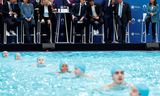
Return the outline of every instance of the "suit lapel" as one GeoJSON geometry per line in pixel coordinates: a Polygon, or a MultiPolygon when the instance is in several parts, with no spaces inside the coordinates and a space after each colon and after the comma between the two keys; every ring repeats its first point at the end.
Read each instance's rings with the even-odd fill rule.
{"type": "Polygon", "coordinates": [[[126,5],[127,4],[123,3],[122,14],[123,17],[124,12],[126,8],[125,9],[126,5]]]}

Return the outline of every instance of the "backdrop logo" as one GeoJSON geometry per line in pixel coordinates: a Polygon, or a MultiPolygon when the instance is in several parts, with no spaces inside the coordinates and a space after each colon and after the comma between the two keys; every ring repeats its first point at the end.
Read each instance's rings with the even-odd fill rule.
{"type": "Polygon", "coordinates": [[[142,6],[137,6],[133,5],[132,4],[131,9],[140,9],[141,7],[142,6]]]}
{"type": "Polygon", "coordinates": [[[134,24],[136,20],[135,21],[135,17],[134,19],[133,17],[131,21],[133,25],[134,24]]]}
{"type": "Polygon", "coordinates": [[[147,5],[144,4],[143,7],[143,11],[146,11],[147,5]]]}

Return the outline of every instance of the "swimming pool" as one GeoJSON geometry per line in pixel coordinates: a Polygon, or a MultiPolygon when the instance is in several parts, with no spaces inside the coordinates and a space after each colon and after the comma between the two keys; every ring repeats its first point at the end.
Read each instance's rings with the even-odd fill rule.
{"type": "Polygon", "coordinates": [[[13,56],[17,53],[13,52],[9,53],[9,58],[4,58],[0,57],[0,96],[127,96],[128,92],[121,92],[121,95],[117,92],[111,92],[113,93],[95,91],[95,89],[100,88],[104,84],[112,82],[111,73],[110,75],[110,70],[113,66],[120,65],[125,69],[125,77],[127,82],[135,83],[133,84],[140,83],[144,83],[150,87],[151,91],[151,96],[160,96],[160,52],[157,51],[153,52],[149,52],[127,51],[123,52],[119,51],[114,51],[110,52],[21,52],[22,56],[22,60],[17,62],[13,56]],[[87,68],[86,72],[93,75],[93,78],[76,78],[72,79],[67,77],[67,75],[63,76],[64,75],[58,76],[54,75],[55,72],[59,71],[58,65],[63,62],[69,63],[69,70],[73,70],[75,64],[79,63],[85,64],[87,68]],[[46,63],[47,67],[42,68],[38,68],[32,65],[37,64],[37,57],[42,56],[46,59],[45,65],[46,63]]]}

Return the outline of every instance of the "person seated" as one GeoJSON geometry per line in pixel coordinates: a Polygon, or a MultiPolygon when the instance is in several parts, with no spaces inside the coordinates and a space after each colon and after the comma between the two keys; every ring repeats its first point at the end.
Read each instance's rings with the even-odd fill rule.
{"type": "Polygon", "coordinates": [[[98,33],[99,30],[103,23],[102,15],[102,11],[101,7],[97,4],[94,3],[94,0],[89,0],[88,13],[87,11],[90,23],[93,27],[93,31],[94,33],[98,33]]]}
{"type": "Polygon", "coordinates": [[[29,0],[23,0],[23,4],[21,6],[21,10],[22,16],[24,20],[23,19],[24,26],[24,30],[27,37],[27,42],[25,43],[33,43],[31,40],[31,34],[32,34],[34,30],[33,29],[35,25],[34,14],[34,9],[33,4],[31,4],[29,0]]]}
{"type": "Polygon", "coordinates": [[[3,15],[4,17],[4,21],[7,25],[7,31],[10,32],[6,34],[9,36],[12,35],[16,35],[16,32],[15,34],[17,26],[19,30],[18,34],[19,32],[20,34],[20,26],[21,22],[20,15],[21,17],[20,9],[19,4],[18,6],[17,0],[10,0],[5,3],[4,4],[2,8],[3,15]]]}
{"type": "Polygon", "coordinates": [[[146,85],[142,84],[138,84],[134,86],[136,87],[132,89],[130,95],[131,96],[149,96],[149,89],[146,85]]]}
{"type": "Polygon", "coordinates": [[[47,43],[51,42],[50,39],[50,33],[51,29],[50,31],[51,24],[52,12],[51,6],[48,0],[43,0],[43,2],[40,7],[40,13],[41,27],[42,25],[41,30],[42,28],[41,32],[42,42],[47,43]],[[44,32],[46,34],[46,38],[42,38],[45,36],[43,36],[44,32]]]}
{"type": "Polygon", "coordinates": [[[81,34],[81,36],[84,34],[83,31],[84,28],[87,20],[86,17],[87,10],[87,6],[85,0],[80,0],[80,3],[75,4],[73,7],[71,12],[72,16],[73,25],[75,26],[75,30],[77,34],[81,34]]]}

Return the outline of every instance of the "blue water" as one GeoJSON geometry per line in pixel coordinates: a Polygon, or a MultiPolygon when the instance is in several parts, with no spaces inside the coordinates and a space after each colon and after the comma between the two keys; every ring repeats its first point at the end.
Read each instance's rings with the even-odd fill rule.
{"type": "Polygon", "coordinates": [[[118,91],[97,91],[102,85],[107,84],[112,82],[111,73],[110,75],[110,70],[113,66],[120,65],[125,69],[125,81],[131,83],[145,83],[151,89],[150,96],[160,96],[160,52],[156,51],[157,52],[150,52],[126,51],[124,52],[114,51],[112,52],[52,52],[22,52],[22,60],[18,61],[15,60],[14,57],[16,53],[14,52],[10,53],[8,58],[2,58],[0,55],[0,96],[129,96],[128,90],[118,91]],[[74,68],[74,64],[85,64],[87,68],[86,73],[93,75],[93,78],[72,78],[67,74],[58,76],[53,73],[60,71],[59,70],[58,65],[63,62],[69,64],[69,69],[72,71],[74,68]],[[42,56],[46,59],[46,67],[39,68],[33,65],[37,65],[37,57],[42,56]]]}

